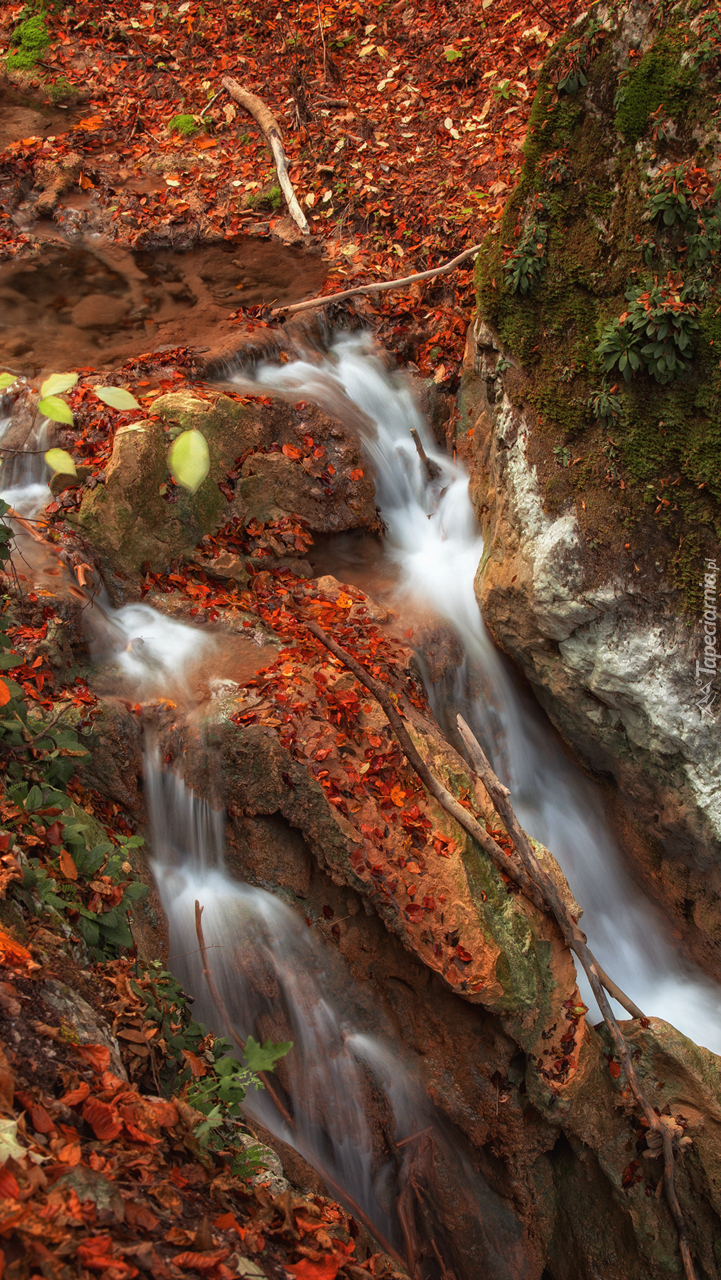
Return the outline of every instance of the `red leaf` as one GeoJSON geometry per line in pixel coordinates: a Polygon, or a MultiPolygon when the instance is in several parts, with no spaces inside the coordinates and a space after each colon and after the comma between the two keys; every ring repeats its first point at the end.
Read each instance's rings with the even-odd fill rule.
{"type": "Polygon", "coordinates": [[[293,460],[298,460],[302,457],[301,450],[294,446],[285,443],[282,447],[282,453],[287,457],[293,460]]]}
{"type": "Polygon", "coordinates": [[[5,705],[10,700],[11,696],[10,690],[4,680],[0,679],[0,706],[5,705]]]}
{"type": "Polygon", "coordinates": [[[609,1073],[613,1079],[617,1079],[621,1073],[621,1069],[619,1064],[612,1060],[609,1064],[609,1073]]]}
{"type": "Polygon", "coordinates": [[[70,1090],[59,1100],[68,1106],[77,1106],[89,1096],[90,1088],[88,1082],[82,1081],[77,1088],[70,1090]]]}
{"type": "Polygon", "coordinates": [[[294,1265],[285,1265],[285,1269],[298,1280],[335,1280],[340,1264],[339,1260],[334,1257],[325,1257],[316,1262],[306,1259],[294,1265]]]}
{"type": "MultiPolygon", "coordinates": [[[[172,1259],[174,1265],[182,1268],[203,1271],[210,1271],[219,1263],[225,1260],[231,1252],[229,1246],[219,1249],[200,1252],[187,1251],[177,1255],[172,1259]]],[[[336,1271],[332,1276],[335,1277],[336,1271]]]]}
{"type": "Polygon", "coordinates": [[[61,845],[63,840],[63,830],[62,825],[57,819],[47,829],[45,835],[46,840],[50,843],[57,846],[61,845]]]}
{"type": "Polygon", "coordinates": [[[468,963],[472,961],[473,957],[462,945],[458,945],[455,952],[456,956],[463,962],[468,963]]]}
{"type": "Polygon", "coordinates": [[[118,1136],[122,1129],[122,1121],[116,1108],[102,1102],[95,1098],[89,1098],[83,1107],[82,1116],[91,1126],[97,1138],[103,1140],[109,1140],[118,1136]]]}
{"type": "Polygon", "coordinates": [[[19,1186],[15,1177],[6,1167],[0,1168],[0,1197],[7,1199],[18,1199],[19,1195],[19,1186]]]}
{"type": "Polygon", "coordinates": [[[108,1047],[100,1044],[93,1045],[78,1045],[72,1046],[76,1054],[97,1073],[101,1073],[109,1068],[110,1062],[110,1051],[108,1047]]]}

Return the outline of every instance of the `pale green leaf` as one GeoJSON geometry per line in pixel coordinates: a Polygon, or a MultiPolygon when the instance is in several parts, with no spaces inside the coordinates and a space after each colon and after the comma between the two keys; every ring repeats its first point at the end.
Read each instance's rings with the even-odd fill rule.
{"type": "Polygon", "coordinates": [[[65,401],[56,396],[52,395],[41,399],[38,407],[40,413],[53,421],[69,425],[73,425],[73,415],[71,410],[65,401]]]}
{"type": "Polygon", "coordinates": [[[194,429],[185,431],[178,436],[171,446],[168,457],[169,468],[176,482],[194,494],[209,473],[209,454],[207,442],[202,433],[194,429]]]}
{"type": "Polygon", "coordinates": [[[53,448],[46,452],[44,456],[47,463],[55,472],[63,474],[76,476],[77,474],[75,463],[72,458],[66,451],[59,448],[53,448]]]}
{"type": "Polygon", "coordinates": [[[18,376],[5,372],[0,374],[0,391],[5,389],[15,384],[18,380],[18,376]]]}
{"type": "Polygon", "coordinates": [[[139,403],[131,393],[124,388],[96,386],[93,389],[98,398],[110,407],[120,411],[125,411],[136,408],[140,408],[139,403]]]}
{"type": "Polygon", "coordinates": [[[17,1139],[17,1130],[18,1124],[17,1120],[0,1119],[0,1164],[4,1165],[9,1158],[20,1159],[26,1154],[26,1150],[17,1139]]]}
{"type": "Polygon", "coordinates": [[[76,384],[78,380],[78,373],[64,373],[62,374],[54,374],[49,377],[42,383],[40,391],[41,397],[54,396],[72,389],[76,384]]]}

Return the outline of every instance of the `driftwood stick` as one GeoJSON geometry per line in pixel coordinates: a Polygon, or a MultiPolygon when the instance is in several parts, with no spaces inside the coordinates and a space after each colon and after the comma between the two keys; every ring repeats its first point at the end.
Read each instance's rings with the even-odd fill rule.
{"type": "MultiPolygon", "coordinates": [[[[212,1000],[232,1039],[242,1052],[245,1053],[245,1043],[235,1030],[232,1020],[218,988],[208,960],[201,919],[204,908],[195,900],[195,922],[204,975],[212,1000]]],[[[351,1212],[366,1228],[378,1242],[383,1250],[404,1268],[406,1264],[405,1260],[384,1237],[362,1208],[336,1180],[320,1165],[319,1171],[324,1180],[336,1196],[347,1204],[351,1212]]],[[[258,1075],[274,1104],[291,1130],[295,1131],[295,1123],[268,1079],[266,1073],[259,1072],[258,1075]]]]}
{"type": "Polygon", "coordinates": [[[479,823],[435,777],[420,756],[399,714],[387,692],[357,661],[326,634],[317,623],[305,622],[307,629],[350,669],[381,705],[409,762],[427,789],[484,850],[502,872],[510,877],[539,910],[546,914],[552,913],[518,858],[505,853],[479,823]]]}
{"type": "Polygon", "coordinates": [[[578,955],[585,968],[591,963],[602,982],[606,978],[610,994],[635,1018],[643,1018],[643,1013],[604,972],[588,948],[586,938],[563,901],[554,882],[548,873],[541,867],[529,838],[519,824],[509,799],[510,793],[495,775],[485,754],[463,717],[459,715],[457,720],[460,733],[469,752],[474,769],[484,785],[508,832],[530,878],[540,889],[563,933],[568,946],[578,955]]]}
{"type": "Polygon", "coordinates": [[[317,297],[282,308],[276,308],[274,313],[292,314],[373,291],[384,291],[401,288],[449,273],[470,257],[478,252],[482,245],[479,244],[465,250],[443,266],[395,280],[375,282],[359,286],[333,294],[317,297]]]}
{"type": "Polygon", "coordinates": [[[428,458],[418,432],[415,428],[411,428],[410,433],[422,464],[424,468],[427,480],[431,482],[440,476],[441,470],[437,463],[428,458]]]}
{"type": "Polygon", "coordinates": [[[509,793],[494,773],[482,749],[460,714],[457,719],[460,732],[471,756],[472,763],[499,813],[529,876],[547,900],[569,947],[580,961],[586,973],[632,1092],[650,1127],[661,1135],[664,1157],[664,1186],[669,1207],[676,1227],[686,1280],[697,1280],[688,1242],[684,1217],[676,1195],[674,1179],[675,1161],[672,1137],[667,1127],[663,1125],[643,1090],[624,1038],[607,998],[606,990],[636,1018],[644,1017],[642,1013],[603,971],[587,945],[585,937],[568,910],[551,878],[539,864],[530,841],[518,822],[509,800],[509,793]]]}
{"type": "Polygon", "coordinates": [[[289,211],[296,224],[304,235],[310,234],[310,230],[307,220],[299,204],[289,176],[280,127],[272,113],[261,99],[241,86],[239,82],[231,77],[225,76],[222,81],[223,88],[227,90],[231,97],[253,116],[260,128],[273,154],[279,182],[287,203],[289,211]]]}

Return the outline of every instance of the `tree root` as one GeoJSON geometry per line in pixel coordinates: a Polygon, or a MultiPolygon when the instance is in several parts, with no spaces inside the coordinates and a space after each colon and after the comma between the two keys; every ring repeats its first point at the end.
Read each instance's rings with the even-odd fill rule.
{"type": "Polygon", "coordinates": [[[672,1135],[644,1093],[627,1045],[608,1000],[606,990],[636,1017],[643,1017],[642,1013],[606,975],[587,946],[586,938],[571,915],[551,877],[541,867],[528,837],[518,822],[510,802],[510,793],[494,773],[481,747],[461,716],[457,718],[460,731],[477,775],[483,783],[513,842],[515,856],[509,857],[435,777],[420,756],[387,692],[357,661],[326,634],[318,624],[310,622],[305,625],[326,648],[345,664],[381,705],[409,762],[427,789],[489,855],[498,867],[513,878],[520,888],[539,910],[555,919],[569,948],[578,958],[588,978],[632,1093],[651,1130],[660,1138],[664,1159],[664,1189],[677,1234],[686,1280],[697,1280],[687,1235],[685,1220],[676,1193],[674,1180],[675,1162],[672,1135]]]}
{"type": "Polygon", "coordinates": [[[274,314],[282,313],[288,315],[367,293],[403,288],[417,282],[422,282],[449,273],[466,260],[479,251],[481,245],[479,244],[465,250],[443,266],[420,273],[390,281],[381,281],[359,286],[333,294],[317,297],[282,308],[276,308],[274,314]]]}

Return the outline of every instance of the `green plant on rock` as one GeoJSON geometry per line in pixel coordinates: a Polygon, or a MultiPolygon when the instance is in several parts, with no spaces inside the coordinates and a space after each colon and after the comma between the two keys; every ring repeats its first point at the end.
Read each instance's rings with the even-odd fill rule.
{"type": "Polygon", "coordinates": [[[196,116],[189,114],[178,114],[169,121],[168,128],[171,133],[177,133],[186,138],[190,138],[200,132],[202,127],[199,122],[196,116]]]}
{"type": "Polygon", "coordinates": [[[511,292],[525,295],[531,291],[540,278],[546,263],[548,225],[545,219],[547,211],[542,202],[536,197],[527,226],[523,231],[519,221],[516,226],[516,234],[519,238],[516,247],[503,263],[507,286],[511,292]]]}
{"type": "Polygon", "coordinates": [[[42,14],[37,14],[28,18],[15,29],[11,38],[11,43],[18,51],[9,55],[6,60],[5,65],[8,70],[31,70],[35,65],[50,44],[50,37],[42,14]]]}
{"type": "Polygon", "coordinates": [[[601,389],[593,391],[588,401],[588,407],[598,421],[607,425],[615,422],[621,417],[622,409],[622,403],[620,399],[615,393],[618,385],[614,384],[610,389],[604,385],[601,389]]]}
{"type": "Polygon", "coordinates": [[[597,19],[591,18],[582,36],[568,43],[563,50],[562,58],[554,78],[556,89],[559,94],[564,93],[570,96],[575,96],[579,89],[587,85],[586,71],[599,52],[601,44],[607,33],[597,19]]]}
{"type": "Polygon", "coordinates": [[[627,383],[640,370],[646,370],[658,383],[668,383],[681,376],[690,368],[692,336],[698,328],[699,305],[694,295],[695,287],[680,285],[670,280],[664,285],[655,284],[651,287],[635,286],[625,292],[630,307],[606,326],[596,351],[606,373],[616,368],[627,383]]]}
{"type": "Polygon", "coordinates": [[[698,72],[691,66],[684,64],[680,58],[686,47],[679,30],[673,30],[659,39],[637,65],[622,74],[614,103],[616,111],[615,126],[628,143],[635,144],[645,133],[651,116],[662,104],[669,118],[677,119],[688,106],[698,85],[698,72]]]}

